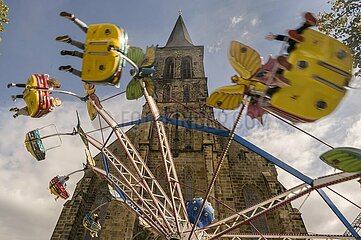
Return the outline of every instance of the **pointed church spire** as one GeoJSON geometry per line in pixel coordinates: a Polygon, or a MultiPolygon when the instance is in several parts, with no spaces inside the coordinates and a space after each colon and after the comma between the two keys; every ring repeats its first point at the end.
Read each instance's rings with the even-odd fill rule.
{"type": "Polygon", "coordinates": [[[165,47],[176,47],[189,46],[193,46],[193,44],[189,34],[185,25],[181,13],[182,15],[181,9],[179,12],[179,16],[174,27],[170,36],[165,47]]]}

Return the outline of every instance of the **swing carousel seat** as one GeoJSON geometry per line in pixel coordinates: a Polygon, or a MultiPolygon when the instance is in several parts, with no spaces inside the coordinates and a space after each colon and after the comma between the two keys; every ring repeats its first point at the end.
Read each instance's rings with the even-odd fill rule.
{"type": "Polygon", "coordinates": [[[127,47],[128,37],[124,29],[122,29],[112,24],[96,24],[94,25],[90,25],[88,29],[85,44],[82,67],[82,80],[85,82],[101,85],[117,85],[118,87],[122,71],[125,66],[126,61],[119,52],[110,49],[112,48],[117,49],[126,56],[128,45],[127,47]]]}
{"type": "Polygon", "coordinates": [[[296,48],[291,52],[288,61],[292,66],[289,72],[285,70],[283,74],[289,81],[290,87],[283,88],[273,94],[270,102],[270,106],[265,108],[271,111],[294,122],[313,122],[333,112],[345,95],[348,84],[352,76],[352,56],[349,48],[337,40],[326,35],[311,29],[306,29],[302,34],[304,41],[296,44],[296,48]]]}
{"type": "Polygon", "coordinates": [[[34,158],[35,158],[39,161],[43,160],[45,159],[46,151],[42,141],[40,137],[39,131],[36,129],[31,131],[26,134],[25,142],[26,148],[34,158]]]}
{"type": "Polygon", "coordinates": [[[94,219],[93,214],[90,212],[89,212],[84,216],[83,221],[83,226],[88,230],[95,233],[99,232],[101,229],[101,225],[97,223],[94,219]]]}
{"type": "MultiPolygon", "coordinates": [[[[214,214],[214,210],[210,203],[207,200],[206,203],[205,208],[204,208],[197,224],[198,227],[202,228],[207,226],[212,223],[213,220],[215,219],[214,214]]],[[[202,205],[204,200],[201,198],[195,198],[192,200],[187,202],[186,207],[187,212],[189,219],[192,224],[194,224],[196,220],[198,212],[202,205]]]]}
{"type": "MultiPolygon", "coordinates": [[[[332,113],[346,94],[346,89],[352,76],[352,57],[350,49],[345,45],[333,38],[311,29],[307,29],[302,33],[303,41],[296,44],[296,48],[291,52],[287,60],[292,68],[288,70],[284,70],[282,74],[284,79],[287,79],[287,86],[274,88],[277,91],[270,91],[265,88],[267,83],[257,75],[260,65],[260,56],[255,50],[239,42],[232,41],[229,53],[229,60],[232,66],[240,76],[233,76],[231,81],[237,84],[244,84],[245,88],[251,90],[243,93],[248,94],[265,96],[268,98],[262,98],[261,107],[282,117],[293,122],[313,122],[332,113]],[[250,80],[248,84],[246,80],[250,80]]],[[[239,97],[234,98],[235,91],[231,95],[229,91],[229,86],[218,89],[210,95],[207,102],[210,106],[222,109],[234,109],[238,107],[240,103],[239,97]]],[[[271,67],[266,64],[262,67],[270,69],[271,67]]]]}
{"type": "Polygon", "coordinates": [[[26,103],[28,111],[30,117],[37,118],[43,117],[50,112],[51,106],[50,96],[48,91],[43,90],[48,89],[48,84],[49,76],[46,74],[33,74],[28,78],[26,83],[26,87],[23,93],[23,98],[26,103]]]}
{"type": "Polygon", "coordinates": [[[324,153],[319,158],[327,164],[339,170],[346,172],[357,172],[361,171],[361,149],[354,148],[348,147],[339,147],[330,150],[324,153]]]}
{"type": "Polygon", "coordinates": [[[56,196],[61,198],[65,200],[65,199],[69,198],[69,194],[66,189],[64,185],[65,182],[62,182],[59,178],[59,176],[55,176],[49,183],[49,188],[52,194],[56,195],[56,196]]]}

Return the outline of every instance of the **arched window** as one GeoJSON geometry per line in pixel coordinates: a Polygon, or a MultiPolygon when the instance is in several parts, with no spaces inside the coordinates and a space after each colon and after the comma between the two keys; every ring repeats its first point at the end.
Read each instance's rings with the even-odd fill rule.
{"type": "Polygon", "coordinates": [[[165,60],[164,77],[165,78],[174,78],[174,72],[175,66],[175,62],[173,57],[169,57],[165,60]]]}
{"type": "Polygon", "coordinates": [[[170,92],[171,93],[170,89],[170,85],[166,84],[168,85],[164,85],[163,92],[163,101],[165,102],[169,102],[170,100],[170,94],[171,96],[170,92]]]}
{"type": "Polygon", "coordinates": [[[182,70],[181,74],[182,78],[191,78],[192,76],[192,62],[190,57],[184,57],[183,59],[182,57],[181,68],[181,72],[182,70]]]}
{"type": "Polygon", "coordinates": [[[190,166],[186,166],[183,170],[184,176],[184,197],[185,201],[188,201],[193,199],[193,175],[194,171],[193,170],[190,166]]]}
{"type": "Polygon", "coordinates": [[[183,101],[185,102],[189,102],[190,98],[190,90],[189,85],[184,85],[183,90],[183,101]]]}
{"type": "MultiPolygon", "coordinates": [[[[243,189],[243,194],[246,208],[250,207],[262,201],[261,194],[258,188],[252,185],[246,185],[243,189]]],[[[251,222],[257,229],[259,231],[262,233],[268,233],[268,228],[265,216],[260,216],[251,221],[251,222]]],[[[257,232],[252,226],[251,228],[253,233],[257,233],[257,232]]]]}

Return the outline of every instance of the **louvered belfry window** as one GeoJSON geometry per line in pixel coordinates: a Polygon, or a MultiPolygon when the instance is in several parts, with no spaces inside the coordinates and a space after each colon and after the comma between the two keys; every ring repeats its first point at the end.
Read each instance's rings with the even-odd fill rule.
{"type": "Polygon", "coordinates": [[[165,78],[174,78],[174,72],[175,66],[175,62],[173,57],[169,57],[165,60],[164,77],[165,78]]]}
{"type": "Polygon", "coordinates": [[[182,78],[192,78],[192,68],[191,64],[192,62],[190,57],[186,57],[182,58],[181,66],[181,70],[182,72],[181,74],[182,78]]]}

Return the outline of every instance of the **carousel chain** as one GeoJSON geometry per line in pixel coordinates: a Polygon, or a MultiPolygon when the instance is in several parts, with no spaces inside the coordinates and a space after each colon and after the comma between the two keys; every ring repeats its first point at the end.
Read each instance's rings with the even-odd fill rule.
{"type": "Polygon", "coordinates": [[[208,198],[214,185],[220,171],[223,162],[226,157],[227,154],[231,144],[234,137],[235,132],[239,124],[245,105],[244,103],[241,108],[234,124],[231,131],[230,131],[228,139],[226,145],[223,150],[222,154],[218,162],[218,164],[212,178],[210,183],[206,194],[204,198],[201,206],[198,212],[190,234],[188,239],[191,239],[191,237],[195,230],[196,226],[205,207],[206,201],[208,198]]]}

